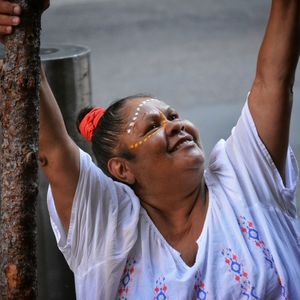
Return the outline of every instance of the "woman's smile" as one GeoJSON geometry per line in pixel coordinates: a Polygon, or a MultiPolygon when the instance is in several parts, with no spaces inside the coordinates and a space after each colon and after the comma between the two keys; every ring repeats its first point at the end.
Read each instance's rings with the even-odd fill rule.
{"type": "Polygon", "coordinates": [[[192,136],[188,134],[178,139],[173,145],[174,146],[169,147],[168,151],[171,153],[172,152],[174,152],[180,149],[182,149],[188,147],[194,146],[196,145],[194,141],[192,136]]]}
{"type": "Polygon", "coordinates": [[[172,153],[182,149],[190,148],[195,146],[199,146],[199,136],[197,130],[192,123],[180,119],[179,115],[175,110],[159,100],[155,99],[139,99],[139,100],[130,104],[130,110],[134,112],[133,116],[130,116],[126,134],[129,141],[128,149],[135,152],[138,151],[147,144],[151,142],[157,144],[157,146],[165,143],[167,153],[172,153]],[[161,139],[161,143],[157,141],[161,139]]]}

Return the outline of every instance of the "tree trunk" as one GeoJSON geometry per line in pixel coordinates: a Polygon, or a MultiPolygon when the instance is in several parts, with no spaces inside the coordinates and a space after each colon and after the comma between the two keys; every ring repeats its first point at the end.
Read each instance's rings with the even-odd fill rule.
{"type": "Polygon", "coordinates": [[[18,0],[14,3],[19,3],[22,8],[22,24],[16,28],[14,33],[6,38],[6,55],[1,75],[0,89],[1,97],[1,119],[3,135],[1,162],[2,173],[1,178],[0,241],[0,299],[33,299],[37,298],[36,267],[36,198],[38,191],[37,175],[38,169],[38,141],[39,111],[38,107],[39,101],[39,74],[40,62],[39,55],[40,11],[36,4],[41,0],[18,0]]]}

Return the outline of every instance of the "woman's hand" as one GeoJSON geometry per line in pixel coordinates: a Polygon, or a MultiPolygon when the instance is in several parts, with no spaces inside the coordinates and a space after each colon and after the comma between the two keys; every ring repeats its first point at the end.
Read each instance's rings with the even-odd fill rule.
{"type": "Polygon", "coordinates": [[[3,44],[3,39],[5,35],[12,33],[13,27],[19,25],[20,23],[21,8],[19,5],[9,2],[0,0],[0,40],[3,44]]]}
{"type": "MultiPolygon", "coordinates": [[[[20,16],[22,11],[20,6],[17,4],[6,1],[0,0],[0,42],[3,43],[5,35],[11,34],[13,30],[14,27],[20,24],[21,20],[20,16]]],[[[42,12],[48,8],[50,4],[50,0],[42,0],[41,3],[41,10],[42,12]]]]}

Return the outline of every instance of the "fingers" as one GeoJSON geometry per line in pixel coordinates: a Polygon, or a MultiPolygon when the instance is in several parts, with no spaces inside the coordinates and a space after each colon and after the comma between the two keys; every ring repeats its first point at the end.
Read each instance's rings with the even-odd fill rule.
{"type": "Polygon", "coordinates": [[[20,19],[19,15],[21,14],[21,10],[20,6],[17,5],[6,1],[0,1],[0,34],[9,34],[13,31],[13,26],[19,25],[20,23],[20,19]]]}
{"type": "Polygon", "coordinates": [[[14,26],[19,24],[20,22],[20,18],[16,16],[1,15],[0,13],[0,25],[3,26],[14,26]]]}
{"type": "Polygon", "coordinates": [[[6,1],[0,1],[0,14],[14,15],[18,15],[17,16],[21,14],[21,7],[19,5],[6,1]]]}
{"type": "Polygon", "coordinates": [[[12,31],[12,26],[16,26],[17,25],[20,23],[20,19],[19,17],[15,17],[0,15],[0,34],[10,34],[12,31]]]}

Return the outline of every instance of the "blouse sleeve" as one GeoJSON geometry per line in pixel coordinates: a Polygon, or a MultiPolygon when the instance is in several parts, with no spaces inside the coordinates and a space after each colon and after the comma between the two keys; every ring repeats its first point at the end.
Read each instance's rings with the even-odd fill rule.
{"type": "Polygon", "coordinates": [[[292,216],[296,216],[296,203],[295,194],[299,173],[296,159],[291,148],[288,147],[285,170],[285,184],[283,181],[279,172],[268,151],[259,136],[249,109],[247,101],[243,108],[242,113],[235,128],[233,128],[231,135],[226,142],[225,148],[229,159],[242,185],[246,190],[250,183],[255,186],[255,192],[260,202],[264,205],[278,206],[292,216]]]}
{"type": "Polygon", "coordinates": [[[95,265],[107,261],[121,258],[126,256],[136,240],[137,236],[137,225],[139,218],[140,205],[139,200],[128,186],[114,181],[103,173],[92,161],[90,156],[81,150],[80,153],[80,173],[72,208],[69,229],[66,235],[56,210],[50,185],[48,193],[48,206],[51,224],[59,247],[66,259],[71,269],[75,272],[80,272],[83,274],[95,265]]]}

